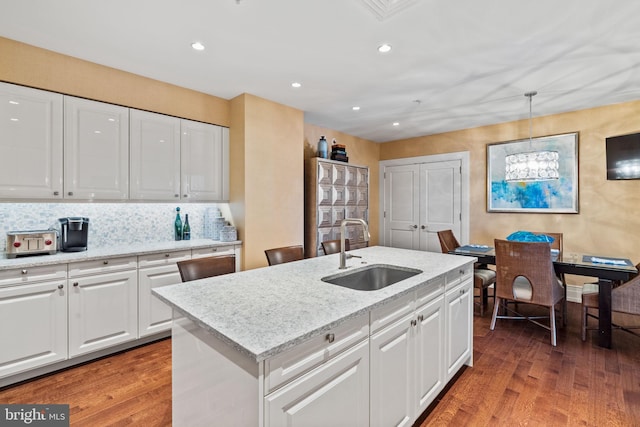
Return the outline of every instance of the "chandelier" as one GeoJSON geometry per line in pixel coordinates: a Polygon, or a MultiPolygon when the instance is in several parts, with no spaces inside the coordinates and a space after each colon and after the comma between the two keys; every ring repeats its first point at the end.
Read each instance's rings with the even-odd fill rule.
{"type": "MultiPolygon", "coordinates": [[[[542,151],[531,151],[513,154],[505,156],[505,179],[509,182],[524,182],[550,180],[559,179],[559,156],[557,151],[553,151],[541,150],[542,151]]],[[[536,95],[536,91],[524,93],[529,99],[529,149],[533,150],[532,131],[532,97],[536,95]]]]}

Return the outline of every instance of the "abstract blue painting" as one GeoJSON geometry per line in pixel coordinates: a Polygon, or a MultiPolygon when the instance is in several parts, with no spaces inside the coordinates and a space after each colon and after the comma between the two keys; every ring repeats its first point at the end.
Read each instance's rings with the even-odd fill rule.
{"type": "Polygon", "coordinates": [[[570,133],[508,142],[491,144],[487,145],[487,211],[492,212],[525,212],[548,213],[578,213],[578,133],[570,133]],[[550,151],[558,153],[558,178],[552,179],[520,181],[506,180],[506,157],[514,154],[534,152],[532,151],[550,151]]]}

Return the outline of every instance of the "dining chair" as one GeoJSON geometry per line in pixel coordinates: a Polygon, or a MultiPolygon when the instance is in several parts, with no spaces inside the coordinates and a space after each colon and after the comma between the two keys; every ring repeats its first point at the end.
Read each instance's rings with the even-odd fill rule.
{"type": "Polygon", "coordinates": [[[556,346],[556,321],[555,310],[556,306],[563,301],[565,292],[560,279],[556,276],[553,265],[550,245],[545,242],[524,242],[501,240],[494,240],[496,260],[496,280],[493,315],[490,328],[494,331],[497,319],[511,319],[528,320],[550,331],[552,346],[556,346]],[[526,316],[502,303],[508,301],[532,304],[547,307],[549,311],[549,316],[526,316]],[[544,318],[549,318],[549,326],[537,321],[544,318]],[[503,316],[497,313],[502,306],[506,312],[503,316]],[[509,316],[509,312],[514,314],[509,316]]]}
{"type": "MultiPolygon", "coordinates": [[[[327,255],[335,253],[339,253],[341,249],[340,247],[341,243],[340,239],[333,240],[329,240],[321,242],[321,245],[324,253],[327,255]]],[[[345,251],[350,251],[350,246],[349,239],[345,239],[345,251]]]]}
{"type": "MultiPolygon", "coordinates": [[[[479,305],[480,307],[480,316],[484,316],[485,307],[488,303],[488,290],[491,285],[495,283],[496,275],[495,271],[489,268],[484,264],[476,263],[474,266],[474,288],[478,288],[479,292],[478,298],[480,299],[479,305]]],[[[441,247],[442,253],[448,253],[461,246],[457,240],[452,230],[441,230],[437,232],[441,247]]],[[[494,290],[494,298],[495,296],[495,288],[494,290]]]]}
{"type": "MultiPolygon", "coordinates": [[[[611,311],[635,315],[640,315],[640,275],[637,274],[629,280],[623,284],[613,288],[611,292],[611,311]]],[[[597,310],[599,308],[598,283],[588,283],[583,286],[582,295],[582,314],[581,335],[582,341],[586,341],[586,334],[587,330],[599,329],[596,327],[588,328],[588,317],[597,319],[599,318],[588,310],[593,309],[597,310]]],[[[622,329],[635,335],[640,335],[631,329],[640,329],[640,324],[624,326],[613,324],[614,328],[622,329]]],[[[640,268],[640,264],[636,264],[636,269],[640,268]]]]}
{"type": "Polygon", "coordinates": [[[303,246],[299,245],[293,245],[295,246],[282,247],[265,250],[265,254],[267,258],[269,266],[300,260],[304,258],[303,246]]]}
{"type": "Polygon", "coordinates": [[[196,258],[178,262],[177,264],[182,281],[183,282],[221,275],[235,272],[235,255],[224,255],[222,256],[215,256],[200,258],[196,258]]]}
{"type": "MultiPolygon", "coordinates": [[[[551,249],[556,249],[561,255],[563,251],[563,233],[549,232],[535,232],[534,230],[533,234],[538,235],[544,235],[549,236],[553,238],[553,242],[550,243],[551,249]]],[[[566,326],[567,324],[567,287],[565,275],[564,273],[560,273],[556,275],[561,281],[563,286],[564,292],[564,299],[562,309],[562,313],[563,325],[566,326]]]]}

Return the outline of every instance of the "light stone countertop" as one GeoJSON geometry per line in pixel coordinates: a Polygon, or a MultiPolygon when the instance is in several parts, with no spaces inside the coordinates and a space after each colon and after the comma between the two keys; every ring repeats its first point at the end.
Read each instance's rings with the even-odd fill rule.
{"type": "Polygon", "coordinates": [[[146,244],[128,245],[114,245],[109,247],[95,248],[89,247],[87,251],[79,252],[58,252],[52,255],[47,254],[17,257],[12,259],[7,258],[4,252],[0,257],[0,271],[15,268],[28,268],[47,265],[69,263],[114,258],[128,256],[146,255],[168,251],[172,251],[196,249],[220,246],[241,245],[241,241],[224,242],[216,241],[209,239],[194,239],[196,240],[181,241],[151,242],[146,244]]]}
{"type": "Polygon", "coordinates": [[[207,331],[257,362],[264,360],[289,349],[346,321],[401,297],[449,271],[473,263],[477,258],[471,257],[375,246],[349,252],[363,257],[347,259],[348,270],[339,270],[339,254],[324,256],[173,285],[153,289],[154,294],[207,331]],[[321,277],[350,272],[357,268],[374,264],[383,264],[420,269],[422,273],[379,290],[373,291],[359,291],[323,282],[321,277]]]}

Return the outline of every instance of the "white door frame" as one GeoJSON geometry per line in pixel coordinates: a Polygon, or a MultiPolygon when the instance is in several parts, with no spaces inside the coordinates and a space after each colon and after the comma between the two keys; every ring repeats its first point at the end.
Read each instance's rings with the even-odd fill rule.
{"type": "Polygon", "coordinates": [[[379,162],[379,198],[380,202],[379,207],[379,235],[382,240],[379,244],[383,245],[387,243],[384,240],[385,233],[384,226],[385,186],[385,167],[415,164],[459,160],[461,161],[461,225],[461,235],[457,237],[462,245],[469,244],[470,226],[470,155],[468,151],[463,152],[458,152],[424,156],[386,160],[379,162]]]}

